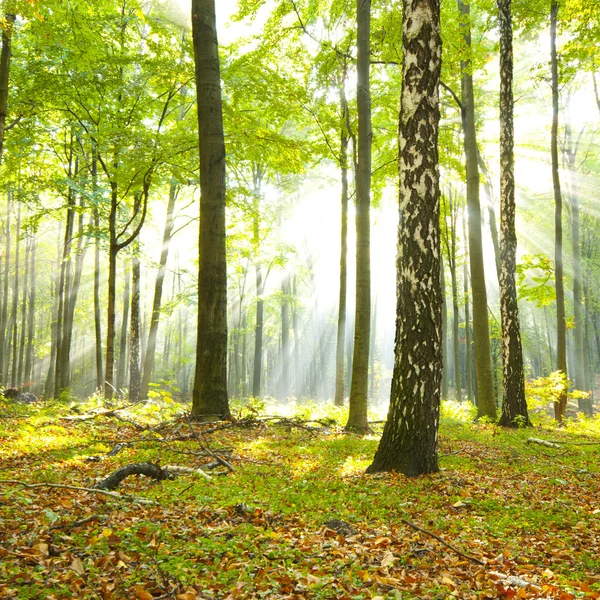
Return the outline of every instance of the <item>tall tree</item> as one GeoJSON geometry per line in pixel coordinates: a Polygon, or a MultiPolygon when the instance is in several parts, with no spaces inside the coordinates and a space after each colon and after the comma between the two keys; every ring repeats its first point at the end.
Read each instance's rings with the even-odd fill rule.
{"type": "MultiPolygon", "coordinates": [[[[557,35],[557,22],[559,6],[557,0],[552,0],[550,8],[551,75],[552,99],[551,153],[553,186],[555,205],[555,281],[557,312],[557,370],[567,376],[566,327],[564,285],[564,274],[562,244],[563,237],[562,222],[562,196],[559,169],[558,142],[559,98],[558,61],[556,41],[557,35]]],[[[557,421],[562,422],[567,402],[567,392],[566,387],[562,390],[559,398],[555,403],[555,417],[557,421]]]]}
{"type": "Polygon", "coordinates": [[[437,446],[442,366],[440,263],[441,259],[439,177],[438,163],[439,85],[441,66],[440,7],[438,0],[403,0],[403,78],[401,100],[399,136],[400,158],[400,210],[395,362],[388,416],[381,441],[368,472],[395,470],[410,476],[438,471],[437,446]]]}
{"type": "Polygon", "coordinates": [[[225,157],[220,71],[215,9],[215,0],[192,0],[192,23],[199,134],[201,196],[200,201],[197,348],[192,413],[198,417],[211,418],[217,417],[226,418],[230,414],[227,390],[226,364],[227,356],[227,314],[226,231],[225,208],[226,204],[225,157]]]}
{"type": "Polygon", "coordinates": [[[356,176],[356,308],[354,342],[354,349],[347,429],[361,433],[369,432],[367,413],[368,395],[368,377],[371,317],[371,280],[370,247],[371,161],[372,137],[370,83],[370,38],[371,0],[357,0],[357,96],[358,118],[358,139],[357,143],[358,165],[356,176]]]}
{"type": "MultiPolygon", "coordinates": [[[[478,154],[476,132],[473,78],[470,56],[461,62],[462,101],[464,114],[464,146],[467,189],[469,255],[470,261],[472,298],[473,306],[473,334],[475,349],[475,357],[477,388],[477,401],[478,417],[485,416],[496,419],[496,410],[491,363],[490,339],[487,297],[482,239],[480,192],[480,176],[478,164],[478,154]]],[[[471,51],[470,5],[458,0],[458,5],[461,16],[460,28],[467,52],[471,51]]]]}
{"type": "Polygon", "coordinates": [[[140,273],[139,244],[136,243],[132,260],[132,282],[131,305],[130,344],[129,395],[130,402],[138,402],[140,398],[141,375],[140,368],[140,273]]]}
{"type": "Polygon", "coordinates": [[[511,0],[497,0],[500,30],[500,200],[501,204],[500,217],[500,288],[503,364],[503,373],[504,395],[500,424],[506,426],[531,425],[528,414],[525,396],[523,358],[519,320],[518,302],[515,277],[517,241],[515,222],[515,187],[514,166],[513,75],[512,26],[511,0]]]}

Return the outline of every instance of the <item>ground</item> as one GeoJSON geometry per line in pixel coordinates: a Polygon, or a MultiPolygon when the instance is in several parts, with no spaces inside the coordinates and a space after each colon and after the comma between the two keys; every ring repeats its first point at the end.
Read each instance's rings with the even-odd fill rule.
{"type": "Polygon", "coordinates": [[[192,599],[301,598],[363,599],[600,598],[600,420],[576,421],[561,430],[550,426],[505,431],[492,424],[473,424],[461,407],[444,411],[440,435],[440,473],[412,479],[396,474],[366,475],[379,435],[359,438],[329,423],[261,418],[251,413],[226,426],[194,423],[180,413],[187,407],[162,400],[112,413],[99,401],[86,404],[63,402],[23,406],[5,403],[0,409],[0,598],[192,599]],[[182,473],[172,480],[157,481],[141,476],[127,477],[111,495],[60,487],[25,487],[19,483],[49,483],[89,488],[124,465],[141,462],[197,468],[210,462],[209,479],[194,473],[182,473]],[[530,436],[560,442],[558,449],[525,442],[530,436]]]}

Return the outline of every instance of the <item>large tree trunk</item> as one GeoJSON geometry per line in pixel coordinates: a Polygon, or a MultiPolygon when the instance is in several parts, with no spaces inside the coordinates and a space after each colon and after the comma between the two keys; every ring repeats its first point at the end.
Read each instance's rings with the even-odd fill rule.
{"type": "Polygon", "coordinates": [[[440,260],[440,210],[438,162],[439,84],[441,65],[440,11],[439,0],[403,0],[403,79],[400,118],[400,211],[398,273],[398,293],[395,360],[389,411],[383,435],[369,472],[394,470],[412,476],[438,471],[437,447],[442,366],[440,260]]]}
{"type": "Polygon", "coordinates": [[[368,398],[368,378],[371,306],[370,232],[371,153],[372,141],[370,84],[370,22],[371,0],[357,0],[357,62],[358,166],[356,176],[356,308],[354,342],[354,356],[352,366],[352,378],[349,403],[349,415],[346,429],[360,433],[365,433],[369,431],[367,412],[368,398]]]}
{"type": "Polygon", "coordinates": [[[226,204],[225,155],[219,61],[215,9],[215,0],[192,0],[192,23],[199,132],[201,197],[200,204],[198,329],[192,414],[202,417],[229,417],[230,412],[227,391],[226,363],[227,355],[227,284],[226,261],[226,231],[225,208],[226,204]]]}
{"type": "Polygon", "coordinates": [[[138,256],[138,248],[136,248],[132,260],[132,282],[131,305],[130,347],[129,390],[129,400],[132,402],[138,402],[140,398],[141,375],[140,370],[140,262],[138,256]]]}
{"type": "Polygon", "coordinates": [[[177,191],[176,183],[173,180],[170,185],[166,219],[163,235],[163,240],[159,266],[155,282],[154,295],[148,338],[144,360],[143,373],[141,384],[140,394],[141,398],[147,398],[151,379],[154,368],[156,343],[160,318],[163,288],[173,228],[173,216],[177,191]]]}
{"type": "MultiPolygon", "coordinates": [[[[551,0],[551,24],[550,28],[551,50],[552,105],[553,113],[551,132],[551,148],[552,174],[555,204],[555,280],[557,311],[557,369],[567,376],[566,329],[562,241],[563,237],[562,224],[562,197],[559,171],[558,148],[559,87],[558,76],[558,61],[556,45],[556,35],[558,8],[557,0],[551,0]]],[[[555,404],[555,417],[558,422],[562,422],[567,402],[567,388],[562,391],[559,399],[555,404]]]]}
{"type": "MultiPolygon", "coordinates": [[[[461,63],[462,79],[462,101],[464,109],[464,145],[467,187],[467,197],[469,229],[469,249],[473,311],[473,330],[477,385],[477,399],[478,417],[496,418],[496,410],[491,363],[490,341],[486,285],[483,253],[480,196],[480,179],[476,136],[472,63],[468,60],[461,63]]],[[[470,16],[470,6],[458,0],[458,5],[462,18],[460,27],[466,46],[471,49],[470,16]]]]}
{"type": "Polygon", "coordinates": [[[500,265],[500,291],[502,335],[504,396],[500,425],[512,427],[530,425],[525,396],[523,359],[519,320],[518,301],[515,277],[517,241],[515,223],[514,135],[513,108],[513,65],[511,0],[497,0],[500,29],[500,199],[501,204],[500,217],[501,222],[500,265]]]}

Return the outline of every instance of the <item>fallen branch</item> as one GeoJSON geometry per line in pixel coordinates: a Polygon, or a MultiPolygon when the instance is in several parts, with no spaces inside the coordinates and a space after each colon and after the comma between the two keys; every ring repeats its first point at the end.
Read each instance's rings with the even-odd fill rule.
{"type": "Polygon", "coordinates": [[[196,469],[192,468],[183,466],[171,465],[167,465],[164,469],[174,473],[194,474],[199,475],[203,477],[208,480],[212,480],[212,477],[201,469],[202,468],[196,469]]]}
{"type": "Polygon", "coordinates": [[[98,488],[91,488],[61,484],[45,483],[29,483],[16,480],[8,480],[0,479],[0,484],[3,483],[17,485],[27,488],[33,488],[46,487],[60,489],[66,489],[91,493],[97,493],[117,499],[131,500],[143,504],[154,504],[153,500],[142,498],[135,498],[130,496],[117,493],[98,488]]]}
{"type": "Polygon", "coordinates": [[[415,530],[430,536],[438,541],[453,551],[461,557],[483,566],[486,563],[484,563],[478,559],[465,554],[435,534],[431,532],[421,528],[413,523],[403,518],[402,517],[401,521],[415,530]]]}
{"type": "Polygon", "coordinates": [[[533,443],[544,446],[552,448],[561,448],[561,446],[557,443],[547,441],[542,439],[536,438],[528,438],[525,444],[529,444],[533,443]]]}
{"type": "Polygon", "coordinates": [[[209,453],[212,457],[222,465],[228,468],[230,472],[235,472],[235,468],[228,462],[212,450],[211,449],[207,442],[203,442],[198,433],[194,429],[190,418],[188,414],[187,419],[190,430],[192,434],[198,442],[200,446],[204,451],[209,453]]]}
{"type": "Polygon", "coordinates": [[[172,476],[167,469],[164,469],[157,465],[152,463],[137,463],[128,465],[119,469],[100,482],[96,487],[101,490],[113,490],[120,484],[122,480],[131,475],[144,475],[160,481],[171,478],[172,476]]]}

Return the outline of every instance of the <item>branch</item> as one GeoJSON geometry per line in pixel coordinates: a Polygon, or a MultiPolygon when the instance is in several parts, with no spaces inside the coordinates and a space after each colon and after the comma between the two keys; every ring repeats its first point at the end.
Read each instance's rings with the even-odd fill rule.
{"type": "Polygon", "coordinates": [[[428,535],[432,537],[453,551],[461,557],[465,559],[469,560],[483,566],[486,563],[484,563],[478,559],[465,554],[435,534],[419,527],[406,519],[402,518],[401,521],[415,530],[428,535]]]}

